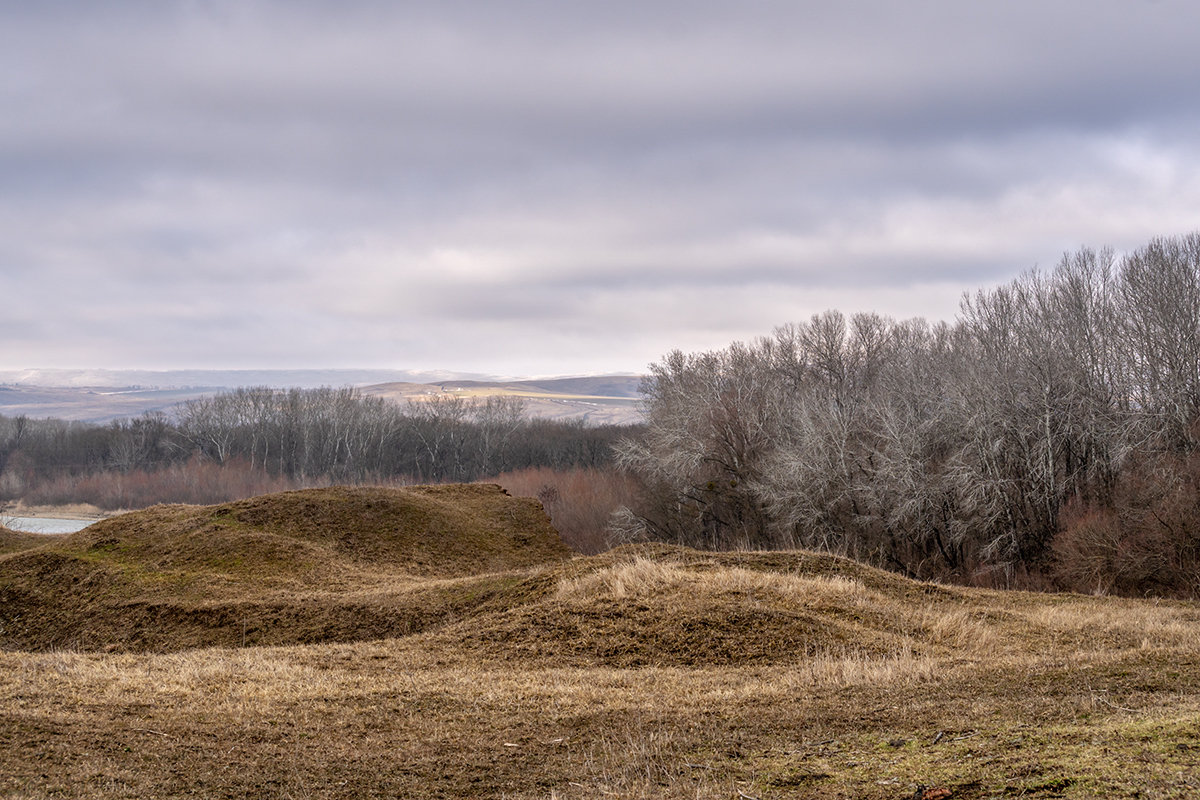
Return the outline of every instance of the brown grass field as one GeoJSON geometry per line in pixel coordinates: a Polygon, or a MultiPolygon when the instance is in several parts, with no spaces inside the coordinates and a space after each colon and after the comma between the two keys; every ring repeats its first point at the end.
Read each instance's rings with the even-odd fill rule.
{"type": "Polygon", "coordinates": [[[554,380],[543,386],[533,381],[509,383],[491,383],[471,381],[430,384],[395,383],[363,387],[363,393],[401,403],[412,402],[418,403],[454,397],[474,402],[493,397],[513,397],[522,399],[525,416],[559,420],[582,419],[594,424],[634,425],[644,423],[644,417],[639,409],[640,396],[637,390],[639,379],[610,376],[596,379],[554,380]]]}
{"type": "Polygon", "coordinates": [[[628,546],[594,556],[570,556],[535,502],[477,486],[378,490],[314,489],[212,507],[166,506],[115,518],[68,537],[0,537],[0,761],[0,798],[269,798],[905,798],[1200,798],[1200,604],[991,591],[918,583],[840,558],[810,553],[707,553],[661,545],[628,546]]]}

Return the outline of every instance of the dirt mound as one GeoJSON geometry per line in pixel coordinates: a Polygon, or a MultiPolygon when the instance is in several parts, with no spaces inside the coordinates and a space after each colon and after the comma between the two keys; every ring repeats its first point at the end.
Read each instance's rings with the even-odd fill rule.
{"type": "Polygon", "coordinates": [[[346,641],[404,635],[453,620],[502,593],[515,579],[504,574],[568,560],[571,555],[536,500],[510,497],[495,485],[452,485],[396,489],[336,488],[283,493],[217,506],[160,506],[104,521],[52,543],[0,556],[0,647],[165,650],[207,645],[280,644],[313,641],[346,641]]]}
{"type": "Polygon", "coordinates": [[[425,576],[453,576],[521,568],[568,558],[572,553],[551,526],[539,503],[529,498],[513,498],[495,485],[410,486],[398,489],[336,487],[273,494],[217,506],[160,506],[99,522],[67,540],[73,549],[103,550],[160,570],[200,570],[261,581],[277,579],[292,580],[313,571],[328,574],[331,565],[425,576]]]}
{"type": "Polygon", "coordinates": [[[508,497],[495,487],[419,487],[399,491],[332,489],[274,495],[216,507],[161,507],[98,524],[57,544],[0,557],[0,648],[164,651],[214,645],[235,647],[405,638],[433,658],[514,665],[711,667],[768,665],[847,657],[872,661],[901,654],[959,656],[1002,642],[1026,641],[1031,651],[1064,640],[1051,617],[1032,624],[1017,593],[998,604],[994,593],[924,584],[838,557],[805,552],[711,553],[664,545],[625,546],[597,556],[571,558],[535,502],[508,497]]]}
{"type": "Polygon", "coordinates": [[[428,634],[429,646],[473,653],[476,657],[505,660],[545,659],[558,664],[581,666],[690,666],[780,663],[815,654],[856,654],[868,657],[895,651],[907,631],[898,622],[895,607],[919,598],[921,603],[944,591],[838,557],[804,552],[772,553],[709,553],[665,545],[626,546],[591,558],[580,558],[540,576],[543,588],[537,601],[479,614],[428,634]]]}

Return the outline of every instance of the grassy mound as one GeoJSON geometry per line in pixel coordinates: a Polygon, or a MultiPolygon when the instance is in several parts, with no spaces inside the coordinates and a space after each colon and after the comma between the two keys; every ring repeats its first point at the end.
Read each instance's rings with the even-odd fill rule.
{"type": "Polygon", "coordinates": [[[1200,631],[1200,607],[1174,603],[1172,625],[1160,628],[1141,618],[1143,606],[1133,601],[976,590],[918,582],[837,556],[807,552],[709,553],[663,545],[636,545],[573,561],[527,577],[508,598],[517,604],[480,606],[468,617],[428,631],[418,638],[426,649],[475,662],[617,668],[637,667],[690,668],[776,666],[829,658],[871,660],[896,656],[957,659],[1005,652],[1035,654],[1073,646],[1141,647],[1148,642],[1178,644],[1200,631]]]}
{"type": "Polygon", "coordinates": [[[476,659],[523,661],[549,660],[562,665],[660,666],[742,665],[786,662],[816,652],[877,654],[895,649],[898,637],[889,608],[910,592],[921,593],[916,583],[840,558],[809,553],[716,554],[663,545],[626,546],[598,556],[581,558],[542,574],[527,583],[523,603],[508,608],[487,609],[428,635],[428,646],[469,653],[476,659]]]}
{"type": "Polygon", "coordinates": [[[0,556],[7,554],[39,547],[54,541],[52,537],[43,534],[14,531],[0,524],[0,556]]]}
{"type": "Polygon", "coordinates": [[[406,634],[449,621],[492,598],[514,582],[505,573],[569,559],[570,553],[535,500],[511,497],[494,485],[459,485],[396,489],[336,488],[283,493],[212,507],[160,506],[110,519],[48,544],[0,556],[0,647],[35,649],[66,647],[85,649],[176,650],[194,646],[360,640],[406,634]]]}
{"type": "Polygon", "coordinates": [[[294,581],[312,573],[328,578],[331,567],[357,571],[366,569],[425,576],[452,576],[520,568],[567,558],[571,552],[552,529],[537,501],[511,497],[495,485],[444,485],[396,489],[339,487],[279,493],[217,506],[161,506],[100,522],[72,537],[70,546],[119,553],[123,560],[152,566],[156,569],[213,572],[257,582],[294,581]]]}
{"type": "Polygon", "coordinates": [[[741,798],[989,799],[994,798],[1194,797],[1200,781],[1200,604],[959,589],[913,582],[838,558],[807,553],[712,554],[665,546],[626,547],[605,554],[480,575],[376,577],[320,591],[229,584],[230,597],[187,604],[184,589],[168,585],[155,601],[145,571],[112,562],[103,545],[93,560],[46,548],[8,557],[39,573],[30,580],[66,582],[63,605],[107,592],[128,623],[171,635],[171,653],[0,652],[0,797],[389,797],[722,800],[741,798]],[[224,630],[233,645],[262,643],[281,633],[310,646],[182,648],[224,630]]]}
{"type": "MultiPolygon", "coordinates": [[[[0,648],[171,651],[207,646],[283,645],[406,638],[447,660],[526,667],[548,663],[566,667],[747,667],[795,664],[811,658],[962,657],[964,653],[1039,652],[1068,645],[1083,647],[1106,637],[1113,647],[1139,647],[1150,628],[1115,620],[1122,601],[1108,600],[1097,617],[1090,598],[997,593],[920,583],[836,556],[811,553],[707,553],[666,545],[628,545],[597,556],[572,558],[535,501],[510,497],[494,486],[446,486],[403,489],[330,489],[277,494],[215,507],[164,506],[102,522],[57,543],[0,557],[0,648]]],[[[1200,612],[1183,606],[1176,617],[1200,626],[1200,612]]],[[[1181,633],[1173,629],[1154,633],[1173,643],[1181,633]]]]}

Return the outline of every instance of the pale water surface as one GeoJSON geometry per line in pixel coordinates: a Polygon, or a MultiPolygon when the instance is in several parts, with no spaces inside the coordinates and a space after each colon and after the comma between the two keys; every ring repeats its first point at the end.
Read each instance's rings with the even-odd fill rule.
{"type": "Polygon", "coordinates": [[[45,518],[13,516],[0,516],[0,523],[12,530],[24,532],[51,534],[66,534],[78,531],[94,523],[96,520],[61,518],[45,518]]]}

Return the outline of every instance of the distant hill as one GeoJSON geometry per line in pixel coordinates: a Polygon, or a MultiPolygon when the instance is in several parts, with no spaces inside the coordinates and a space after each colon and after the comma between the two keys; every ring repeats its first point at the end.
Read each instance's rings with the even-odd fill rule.
{"type": "Polygon", "coordinates": [[[0,415],[99,422],[139,416],[147,412],[169,412],[176,404],[245,386],[268,386],[273,388],[358,387],[366,394],[402,402],[450,393],[465,397],[482,398],[492,395],[517,395],[525,398],[528,416],[558,419],[582,419],[593,424],[628,424],[642,421],[637,405],[640,376],[615,375],[517,380],[492,379],[474,374],[388,370],[291,370],[175,371],[27,370],[0,372],[0,415]]]}
{"type": "Polygon", "coordinates": [[[517,392],[524,391],[567,395],[630,399],[638,399],[642,377],[630,375],[605,375],[595,376],[537,379],[504,382],[471,380],[453,380],[437,382],[443,387],[510,389],[517,392]]]}
{"type": "Polygon", "coordinates": [[[442,371],[418,371],[379,369],[203,370],[28,369],[0,371],[0,385],[15,386],[98,388],[127,388],[164,390],[177,389],[214,389],[244,386],[269,386],[273,388],[315,388],[323,386],[359,386],[386,382],[403,381],[423,383],[457,379],[492,379],[488,375],[442,371]]]}
{"type": "Polygon", "coordinates": [[[491,396],[518,396],[524,401],[527,416],[562,420],[580,419],[592,424],[636,424],[643,420],[639,406],[641,377],[624,375],[599,376],[508,381],[452,380],[435,383],[390,383],[362,388],[365,394],[382,397],[400,402],[425,400],[436,397],[455,396],[471,399],[481,399],[491,396]]]}

